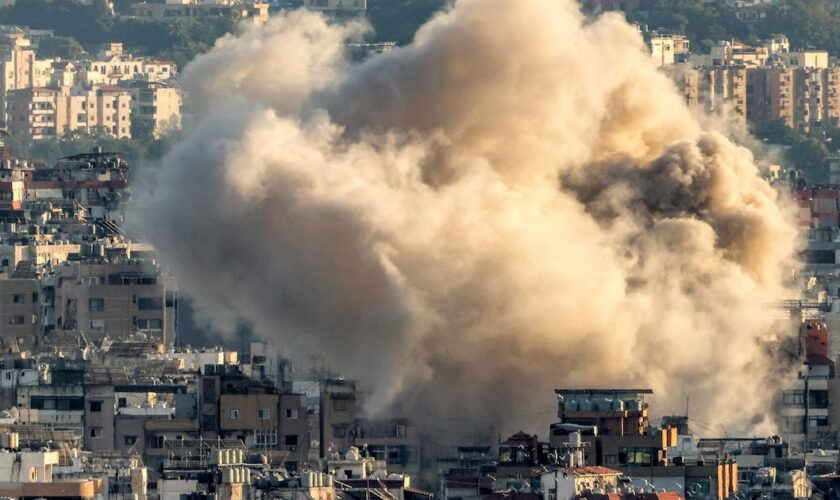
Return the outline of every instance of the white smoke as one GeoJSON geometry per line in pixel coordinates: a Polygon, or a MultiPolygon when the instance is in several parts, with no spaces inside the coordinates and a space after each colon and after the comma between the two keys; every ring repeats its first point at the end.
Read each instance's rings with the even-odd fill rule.
{"type": "Polygon", "coordinates": [[[678,411],[689,394],[695,414],[707,420],[745,421],[763,413],[771,393],[763,389],[765,366],[756,339],[774,326],[766,305],[786,296],[785,283],[797,235],[748,152],[693,119],[671,84],[651,63],[638,33],[617,15],[605,15],[588,24],[571,0],[460,0],[421,28],[412,44],[353,65],[344,56],[343,43],[364,33],[362,24],[331,24],[318,14],[300,11],[279,15],[265,27],[219,41],[215,49],[185,68],[183,79],[197,117],[183,139],[164,159],[151,194],[139,197],[130,228],[153,243],[206,316],[225,328],[246,317],[260,335],[278,342],[289,355],[321,354],[331,366],[371,388],[371,412],[396,402],[413,415],[442,415],[465,422],[506,421],[509,427],[553,420],[553,387],[652,386],[661,411],[678,411]]]}

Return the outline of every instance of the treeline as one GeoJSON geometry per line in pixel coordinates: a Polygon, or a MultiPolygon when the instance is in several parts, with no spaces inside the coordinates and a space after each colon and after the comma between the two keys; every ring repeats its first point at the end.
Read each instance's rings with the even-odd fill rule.
{"type": "MultiPolygon", "coordinates": [[[[236,21],[233,16],[217,15],[192,18],[176,18],[159,21],[140,19],[112,14],[105,0],[26,0],[0,9],[0,24],[23,25],[36,29],[52,29],[57,37],[38,50],[41,57],[61,56],[66,57],[78,57],[85,52],[95,52],[99,45],[108,42],[122,42],[127,50],[137,54],[171,60],[182,66],[197,55],[210,49],[217,38],[237,29],[236,21]]],[[[127,9],[128,3],[122,2],[121,6],[127,9]]]]}
{"type": "Polygon", "coordinates": [[[769,124],[759,131],[755,135],[768,144],[779,145],[783,147],[783,154],[787,164],[801,170],[807,179],[817,182],[828,182],[829,175],[827,160],[832,151],[840,150],[840,128],[832,127],[824,129],[815,127],[809,131],[797,130],[790,128],[780,119],[769,124]]]}
{"type": "Polygon", "coordinates": [[[90,151],[97,145],[105,151],[120,152],[132,167],[136,167],[156,163],[177,140],[179,132],[174,131],[155,139],[152,134],[152,123],[145,119],[132,117],[132,139],[118,139],[103,129],[90,131],[77,130],[56,138],[50,138],[32,141],[24,137],[8,137],[3,140],[12,150],[14,157],[36,159],[45,161],[47,165],[51,165],[59,158],[90,151]]]}
{"type": "Polygon", "coordinates": [[[811,48],[826,49],[835,54],[840,54],[840,3],[836,0],[791,0],[781,1],[769,7],[765,18],[741,20],[736,17],[734,11],[721,1],[711,2],[704,0],[645,0],[643,11],[628,14],[629,20],[645,24],[651,29],[666,29],[686,34],[694,44],[693,51],[704,51],[708,42],[735,38],[750,44],[775,34],[788,35],[793,48],[811,48]]]}

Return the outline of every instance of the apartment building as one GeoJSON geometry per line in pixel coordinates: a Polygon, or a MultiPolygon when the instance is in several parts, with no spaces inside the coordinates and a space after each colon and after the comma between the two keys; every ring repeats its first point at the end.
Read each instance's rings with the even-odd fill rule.
{"type": "Polygon", "coordinates": [[[172,308],[166,299],[166,288],[155,264],[133,259],[120,263],[74,262],[62,269],[57,289],[56,306],[60,312],[59,321],[60,329],[79,331],[90,340],[100,340],[104,338],[125,338],[135,332],[142,332],[166,344],[169,334],[167,327],[167,309],[172,308]]]}
{"type": "Polygon", "coordinates": [[[648,35],[648,43],[654,63],[660,67],[673,65],[677,62],[682,62],[689,52],[690,43],[688,39],[685,35],[673,34],[663,34],[655,32],[648,35]]]}
{"type": "Polygon", "coordinates": [[[640,0],[580,0],[581,7],[585,12],[592,13],[599,13],[603,11],[617,11],[630,12],[640,10],[644,2],[640,0]]]}
{"type": "Polygon", "coordinates": [[[111,85],[103,85],[89,89],[34,87],[11,91],[7,94],[7,104],[6,109],[7,127],[13,135],[35,139],[61,136],[71,131],[82,130],[88,131],[103,130],[118,138],[131,138],[131,94],[129,90],[111,85]]]}
{"type": "Polygon", "coordinates": [[[346,12],[365,11],[367,8],[367,0],[304,0],[304,6],[309,9],[327,12],[346,12]]]}
{"type": "Polygon", "coordinates": [[[131,102],[132,112],[135,116],[148,120],[153,126],[153,134],[156,138],[167,131],[179,129],[181,125],[181,111],[182,101],[180,89],[167,84],[153,83],[144,83],[140,85],[131,86],[132,98],[131,102]]]}
{"type": "Polygon", "coordinates": [[[734,112],[733,116],[745,122],[747,113],[748,97],[748,69],[739,65],[728,67],[710,68],[706,71],[709,84],[707,97],[712,109],[717,109],[722,106],[727,106],[734,112]]]}
{"type": "Polygon", "coordinates": [[[101,47],[98,59],[79,61],[76,65],[76,78],[79,83],[89,85],[96,85],[107,84],[116,85],[128,80],[139,80],[149,82],[159,82],[173,79],[176,75],[176,65],[173,61],[158,60],[136,57],[123,52],[123,47],[121,43],[111,43],[101,47]]]}
{"type": "Polygon", "coordinates": [[[158,20],[181,17],[217,16],[232,15],[241,21],[252,23],[260,25],[268,21],[269,17],[269,4],[257,1],[221,0],[168,0],[164,3],[149,3],[145,2],[132,4],[133,14],[137,17],[158,20]]]}
{"type": "Polygon", "coordinates": [[[353,445],[356,432],[357,407],[356,388],[355,382],[342,379],[330,379],[323,382],[321,390],[319,414],[320,422],[320,436],[321,456],[326,456],[331,453],[344,451],[353,445]]]}
{"type": "Polygon", "coordinates": [[[0,341],[4,347],[15,346],[21,350],[33,350],[41,333],[40,308],[39,304],[40,288],[39,280],[33,275],[22,275],[20,274],[0,278],[0,341]]]}

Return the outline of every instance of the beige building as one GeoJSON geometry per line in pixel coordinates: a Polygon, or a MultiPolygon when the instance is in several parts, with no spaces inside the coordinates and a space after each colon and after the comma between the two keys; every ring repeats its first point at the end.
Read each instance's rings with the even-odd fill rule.
{"type": "Polygon", "coordinates": [[[132,4],[133,14],[138,17],[159,20],[176,17],[195,17],[211,15],[217,16],[231,14],[235,15],[240,20],[257,24],[263,24],[269,20],[269,7],[267,3],[256,1],[250,1],[242,2],[238,0],[166,0],[166,3],[148,3],[144,2],[132,4]]]}
{"type": "Polygon", "coordinates": [[[243,441],[248,448],[275,448],[280,442],[278,436],[279,394],[266,394],[253,393],[249,394],[222,394],[219,401],[220,430],[223,436],[243,441]]]}
{"type": "Polygon", "coordinates": [[[182,101],[180,89],[175,87],[158,84],[148,84],[141,87],[132,88],[132,111],[135,115],[150,121],[154,127],[153,131],[155,138],[168,131],[179,129],[181,125],[181,109],[182,101]]]}
{"type": "Polygon", "coordinates": [[[102,47],[98,59],[94,60],[80,61],[77,66],[77,80],[83,84],[116,84],[128,80],[140,80],[150,82],[159,82],[173,79],[176,75],[176,66],[174,62],[140,58],[123,53],[122,43],[110,43],[102,47]]]}
{"type": "Polygon", "coordinates": [[[652,57],[656,65],[661,67],[673,65],[682,57],[689,53],[689,41],[687,37],[683,35],[671,34],[661,34],[653,33],[650,37],[648,42],[652,57]]]}
{"type": "Polygon", "coordinates": [[[837,124],[840,119],[840,68],[792,67],[775,67],[773,68],[759,68],[750,70],[750,89],[748,115],[750,122],[760,127],[774,121],[783,121],[788,127],[807,129],[816,126],[832,126],[837,124]]]}
{"type": "Polygon", "coordinates": [[[829,55],[827,51],[823,50],[811,50],[805,51],[791,52],[783,56],[788,65],[801,68],[828,68],[829,64],[829,55]]]}
{"type": "Polygon", "coordinates": [[[159,278],[157,268],[133,261],[122,264],[112,264],[76,263],[71,275],[61,280],[59,295],[60,325],[64,330],[76,330],[82,333],[90,340],[125,338],[135,332],[143,332],[165,343],[168,337],[166,315],[165,286],[159,278]]]}
{"type": "Polygon", "coordinates": [[[44,82],[35,82],[35,52],[31,47],[31,42],[23,32],[13,32],[0,36],[0,71],[2,71],[2,78],[0,78],[0,105],[5,106],[6,94],[10,91],[23,88],[34,87],[38,83],[44,86],[44,82]]]}
{"type": "Polygon", "coordinates": [[[6,117],[7,128],[14,135],[36,139],[60,136],[72,131],[78,130],[93,131],[101,128],[117,138],[131,138],[131,94],[129,90],[110,85],[103,85],[92,89],[80,89],[36,87],[10,91],[7,96],[6,117]]]}

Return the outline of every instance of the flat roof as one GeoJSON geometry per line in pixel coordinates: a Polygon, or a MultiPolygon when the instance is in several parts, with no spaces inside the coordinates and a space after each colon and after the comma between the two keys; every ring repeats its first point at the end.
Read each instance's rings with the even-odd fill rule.
{"type": "Polygon", "coordinates": [[[556,394],[586,394],[599,393],[603,394],[610,393],[625,393],[648,394],[653,394],[653,389],[623,388],[613,388],[591,389],[563,389],[559,388],[554,390],[556,394]]]}

